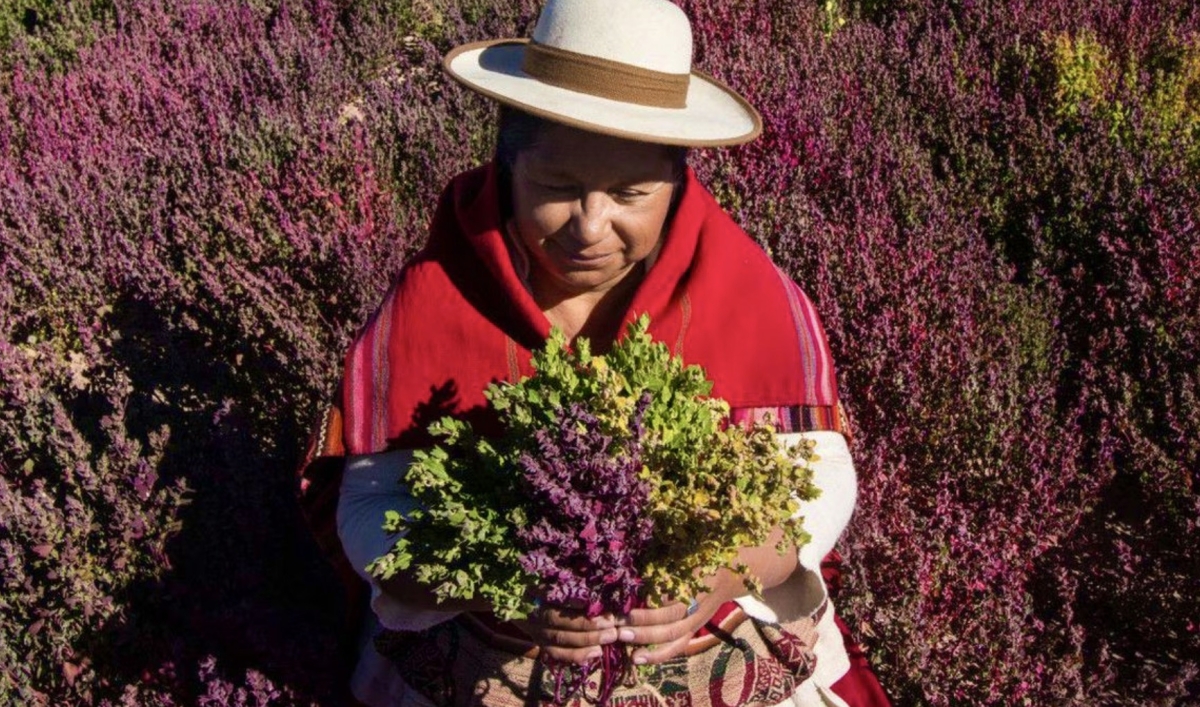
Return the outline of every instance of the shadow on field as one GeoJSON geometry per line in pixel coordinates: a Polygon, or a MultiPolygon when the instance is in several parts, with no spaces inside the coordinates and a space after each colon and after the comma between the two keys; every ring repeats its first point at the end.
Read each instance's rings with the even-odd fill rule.
{"type": "Polygon", "coordinates": [[[127,371],[133,386],[127,421],[131,437],[140,438],[166,424],[171,436],[159,470],[161,484],[182,479],[190,490],[190,501],[179,514],[180,529],[167,546],[167,567],[161,580],[132,587],[115,601],[127,611],[92,636],[84,650],[92,657],[94,669],[117,697],[125,685],[141,685],[190,705],[205,693],[219,704],[243,699],[260,705],[278,689],[282,693],[269,704],[343,704],[339,691],[347,678],[342,626],[343,592],[331,568],[324,562],[302,519],[293,490],[294,469],[309,431],[284,428],[273,443],[254,427],[236,401],[253,399],[228,362],[234,344],[220,345],[218,337],[169,318],[151,303],[128,299],[115,306],[112,320],[122,335],[113,352],[116,363],[127,371]]]}

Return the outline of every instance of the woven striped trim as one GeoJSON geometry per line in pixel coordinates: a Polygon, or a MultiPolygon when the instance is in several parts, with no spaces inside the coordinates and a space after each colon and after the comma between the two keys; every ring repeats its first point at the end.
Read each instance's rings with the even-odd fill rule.
{"type": "Polygon", "coordinates": [[[346,419],[345,437],[349,453],[360,454],[381,451],[385,448],[389,422],[387,401],[390,372],[388,354],[394,302],[394,296],[390,293],[380,308],[371,317],[361,335],[355,342],[348,357],[345,383],[346,419]]]}
{"type": "Polygon", "coordinates": [[[344,419],[342,414],[339,389],[339,400],[335,403],[327,406],[321,418],[320,424],[316,431],[318,441],[314,448],[315,456],[345,456],[344,441],[344,419]]]}
{"type": "Polygon", "coordinates": [[[787,274],[776,266],[776,271],[782,282],[791,311],[803,368],[804,391],[809,405],[833,405],[836,400],[836,387],[832,362],[832,355],[815,309],[809,299],[787,274]]]}
{"type": "Polygon", "coordinates": [[[324,407],[319,418],[314,426],[301,463],[297,470],[298,490],[301,496],[307,493],[313,481],[308,472],[310,466],[319,459],[331,457],[338,458],[345,456],[343,422],[341,411],[341,390],[339,389],[334,401],[324,407]]]}
{"type": "Polygon", "coordinates": [[[511,337],[506,335],[506,355],[509,377],[509,382],[515,384],[521,380],[519,361],[518,347],[515,341],[511,337]]]}
{"type": "Polygon", "coordinates": [[[692,307],[690,298],[685,290],[680,299],[681,317],[681,323],[679,332],[675,346],[675,355],[682,356],[683,352],[684,339],[690,325],[692,317],[692,307]]]}
{"type": "Polygon", "coordinates": [[[847,434],[846,420],[840,405],[820,406],[796,406],[747,407],[731,409],[729,417],[732,423],[748,428],[758,423],[767,423],[773,426],[778,433],[791,433],[813,431],[832,431],[847,434]]]}

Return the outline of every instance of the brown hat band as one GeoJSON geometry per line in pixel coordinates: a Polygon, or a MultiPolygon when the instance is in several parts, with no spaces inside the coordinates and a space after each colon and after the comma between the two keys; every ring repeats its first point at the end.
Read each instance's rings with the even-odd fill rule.
{"type": "Polygon", "coordinates": [[[674,74],[657,71],[531,42],[526,49],[522,70],[530,76],[550,85],[595,96],[623,102],[658,108],[685,108],[690,74],[674,74]]]}

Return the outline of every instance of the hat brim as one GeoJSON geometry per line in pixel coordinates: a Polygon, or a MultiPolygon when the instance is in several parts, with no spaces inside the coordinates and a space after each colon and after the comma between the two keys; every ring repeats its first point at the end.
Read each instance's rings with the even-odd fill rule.
{"type": "Polygon", "coordinates": [[[530,76],[521,69],[528,40],[505,39],[473,43],[454,48],[443,60],[443,67],[451,77],[468,88],[503,103],[550,120],[589,131],[646,142],[696,147],[733,145],[748,142],[762,133],[762,119],[758,112],[738,94],[714,78],[698,71],[692,70],[685,108],[659,108],[628,103],[552,86],[530,76]]]}

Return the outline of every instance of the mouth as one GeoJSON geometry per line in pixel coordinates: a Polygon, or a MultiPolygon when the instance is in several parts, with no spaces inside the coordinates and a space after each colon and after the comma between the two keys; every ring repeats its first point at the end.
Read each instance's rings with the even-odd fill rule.
{"type": "Polygon", "coordinates": [[[597,253],[585,252],[572,252],[565,250],[561,251],[563,260],[574,267],[584,269],[593,269],[602,267],[610,261],[617,254],[610,252],[597,253]]]}

